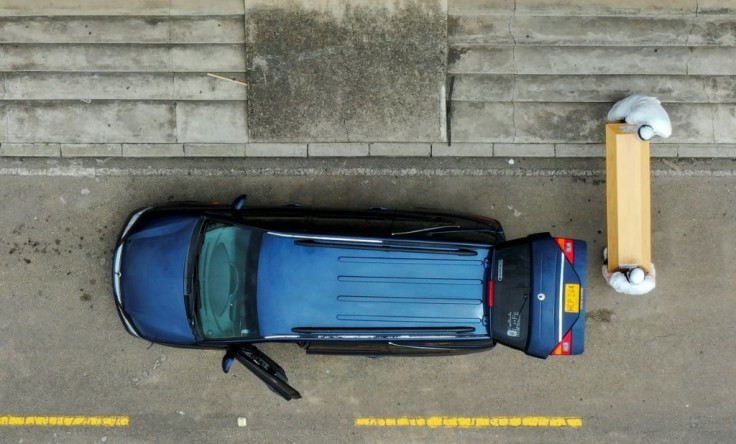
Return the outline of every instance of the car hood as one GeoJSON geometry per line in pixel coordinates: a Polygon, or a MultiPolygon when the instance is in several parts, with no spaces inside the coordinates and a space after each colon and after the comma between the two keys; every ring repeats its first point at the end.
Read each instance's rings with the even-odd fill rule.
{"type": "Polygon", "coordinates": [[[153,215],[141,219],[139,223],[124,240],[121,268],[121,286],[122,308],[142,337],[154,341],[184,345],[190,345],[196,342],[187,318],[184,290],[187,253],[198,218],[190,216],[176,215],[159,216],[153,215]]]}
{"type": "Polygon", "coordinates": [[[488,335],[484,317],[484,295],[485,261],[490,251],[485,248],[469,248],[477,254],[466,256],[450,255],[436,252],[389,251],[331,246],[302,246],[297,239],[268,234],[263,238],[258,275],[258,306],[260,327],[262,336],[294,335],[294,328],[320,329],[368,328],[373,329],[387,328],[391,329],[471,327],[470,335],[488,335]]]}

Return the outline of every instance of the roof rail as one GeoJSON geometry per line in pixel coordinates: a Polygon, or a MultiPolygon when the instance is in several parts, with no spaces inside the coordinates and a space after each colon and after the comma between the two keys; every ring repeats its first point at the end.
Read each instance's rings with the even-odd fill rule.
{"type": "Polygon", "coordinates": [[[474,250],[466,248],[449,248],[441,246],[428,245],[418,246],[414,246],[398,245],[392,242],[374,243],[347,242],[327,240],[307,239],[295,240],[295,245],[306,247],[313,247],[367,250],[392,251],[431,254],[440,254],[462,256],[477,256],[478,252],[474,250]]]}

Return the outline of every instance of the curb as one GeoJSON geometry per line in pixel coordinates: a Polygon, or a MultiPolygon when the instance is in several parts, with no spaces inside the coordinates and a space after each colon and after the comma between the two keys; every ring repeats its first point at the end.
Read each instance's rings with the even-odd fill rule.
{"type": "MultiPolygon", "coordinates": [[[[529,158],[605,158],[605,144],[520,144],[498,143],[470,143],[464,142],[451,144],[422,142],[324,143],[110,143],[95,144],[75,143],[11,143],[0,143],[0,158],[182,158],[349,158],[372,157],[421,158],[444,157],[469,158],[483,157],[508,158],[520,157],[529,158]]],[[[655,144],[651,145],[653,158],[705,158],[736,159],[736,144],[655,144]]]]}

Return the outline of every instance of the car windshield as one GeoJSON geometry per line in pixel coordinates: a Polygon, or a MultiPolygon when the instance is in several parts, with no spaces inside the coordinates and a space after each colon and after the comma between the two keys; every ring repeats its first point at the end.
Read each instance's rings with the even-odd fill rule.
{"type": "Polygon", "coordinates": [[[258,259],[263,232],[259,230],[210,220],[204,223],[195,274],[195,291],[197,291],[195,314],[200,332],[206,340],[245,338],[253,338],[259,336],[256,302],[258,259]]]}

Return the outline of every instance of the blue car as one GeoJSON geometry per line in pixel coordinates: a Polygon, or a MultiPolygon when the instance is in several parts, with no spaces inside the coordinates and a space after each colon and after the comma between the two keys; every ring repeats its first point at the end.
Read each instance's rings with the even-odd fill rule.
{"type": "Polygon", "coordinates": [[[284,369],[254,346],[263,342],[295,342],[309,354],[388,355],[445,355],[471,353],[491,349],[497,342],[538,358],[584,352],[586,253],[585,241],[552,237],[546,232],[507,242],[499,221],[485,217],[430,210],[405,211],[374,208],[364,210],[322,209],[293,205],[263,208],[246,206],[246,196],[239,196],[232,205],[193,203],[175,203],[142,209],[131,214],[120,235],[113,259],[113,288],[117,309],[127,332],[139,338],[170,346],[225,350],[222,368],[227,373],[235,359],[252,371],[274,391],[288,400],[302,397],[288,382],[284,369]]]}

